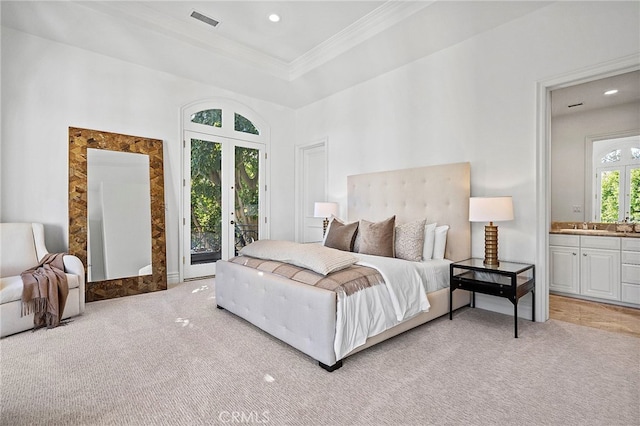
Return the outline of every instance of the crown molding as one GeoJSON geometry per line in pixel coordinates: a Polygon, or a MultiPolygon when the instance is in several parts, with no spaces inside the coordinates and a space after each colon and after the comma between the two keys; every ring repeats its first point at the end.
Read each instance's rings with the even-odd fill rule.
{"type": "Polygon", "coordinates": [[[421,1],[412,1],[390,0],[338,33],[289,63],[273,57],[262,52],[214,33],[209,27],[190,25],[186,22],[161,13],[141,2],[73,1],[79,5],[106,14],[117,19],[121,19],[163,35],[168,35],[211,52],[247,63],[270,75],[289,81],[296,79],[405,19],[436,1],[429,0],[421,1]]]}
{"type": "Polygon", "coordinates": [[[133,24],[161,34],[170,36],[213,53],[225,56],[252,65],[261,71],[285,80],[289,80],[290,67],[287,63],[257,50],[214,33],[206,24],[196,25],[190,25],[186,22],[158,12],[143,2],[79,1],[73,1],[79,5],[103,13],[115,18],[125,20],[133,24]]]}
{"type": "Polygon", "coordinates": [[[289,81],[294,80],[334,58],[346,52],[359,44],[384,31],[435,2],[435,0],[415,1],[406,1],[390,0],[363,17],[354,23],[301,56],[290,63],[289,81]]]}

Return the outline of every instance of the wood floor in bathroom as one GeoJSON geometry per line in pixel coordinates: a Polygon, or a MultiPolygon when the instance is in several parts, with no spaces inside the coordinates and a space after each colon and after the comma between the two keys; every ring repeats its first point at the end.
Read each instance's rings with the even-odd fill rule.
{"type": "Polygon", "coordinates": [[[640,338],[640,309],[631,308],[608,304],[588,301],[551,294],[549,296],[549,314],[551,319],[569,322],[586,326],[596,328],[632,335],[640,338]]]}

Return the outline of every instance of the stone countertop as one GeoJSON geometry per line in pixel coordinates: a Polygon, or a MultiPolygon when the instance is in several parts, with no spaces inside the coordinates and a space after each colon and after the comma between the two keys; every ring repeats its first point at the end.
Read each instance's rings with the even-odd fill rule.
{"type": "Polygon", "coordinates": [[[548,232],[551,234],[574,235],[593,236],[621,237],[640,238],[640,232],[622,232],[603,230],[596,230],[590,229],[586,230],[580,229],[552,229],[548,232]]]}

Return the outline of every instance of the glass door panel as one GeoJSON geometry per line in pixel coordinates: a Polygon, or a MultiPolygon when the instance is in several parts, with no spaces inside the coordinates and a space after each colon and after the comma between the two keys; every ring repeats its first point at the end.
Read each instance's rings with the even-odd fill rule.
{"type": "Polygon", "coordinates": [[[259,239],[260,197],[260,149],[251,147],[235,145],[234,154],[234,178],[233,193],[234,207],[232,223],[234,230],[233,241],[234,255],[237,255],[239,250],[246,245],[259,239]]]}
{"type": "Polygon", "coordinates": [[[627,216],[630,222],[640,222],[640,167],[634,166],[626,166],[628,179],[626,198],[627,198],[627,216]]]}
{"type": "Polygon", "coordinates": [[[600,202],[600,206],[599,217],[595,219],[600,222],[615,222],[619,220],[620,202],[620,170],[616,169],[612,169],[610,170],[600,170],[597,177],[598,189],[598,194],[600,202]]]}
{"type": "Polygon", "coordinates": [[[222,162],[222,144],[198,139],[191,139],[191,177],[190,200],[191,212],[190,219],[191,223],[190,230],[190,260],[192,265],[214,262],[222,258],[222,197],[221,184],[222,162]]]}
{"type": "Polygon", "coordinates": [[[226,225],[224,219],[224,210],[226,202],[223,190],[223,158],[224,142],[209,135],[189,132],[185,133],[184,174],[183,226],[184,230],[183,247],[183,274],[185,279],[215,275],[215,261],[224,258],[226,225]]]}

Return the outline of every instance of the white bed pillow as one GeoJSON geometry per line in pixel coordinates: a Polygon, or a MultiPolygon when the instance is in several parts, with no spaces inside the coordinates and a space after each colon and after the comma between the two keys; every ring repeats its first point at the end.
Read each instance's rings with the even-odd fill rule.
{"type": "Polygon", "coordinates": [[[257,240],[242,248],[239,253],[243,255],[263,259],[280,261],[309,269],[323,275],[346,268],[356,263],[359,259],[351,253],[315,244],[302,244],[294,242],[277,240],[257,240]]]}
{"type": "Polygon", "coordinates": [[[435,238],[435,230],[437,226],[437,223],[431,223],[425,225],[424,234],[425,232],[424,244],[422,256],[422,260],[428,260],[432,259],[433,255],[434,246],[435,238]]]}
{"type": "Polygon", "coordinates": [[[395,257],[398,258],[410,261],[420,261],[422,257],[424,245],[426,219],[423,219],[403,224],[396,226],[395,233],[395,257]]]}
{"type": "Polygon", "coordinates": [[[443,260],[445,255],[446,243],[447,239],[447,235],[449,227],[448,225],[444,225],[435,227],[435,233],[434,246],[432,258],[433,259],[443,260]]]}

